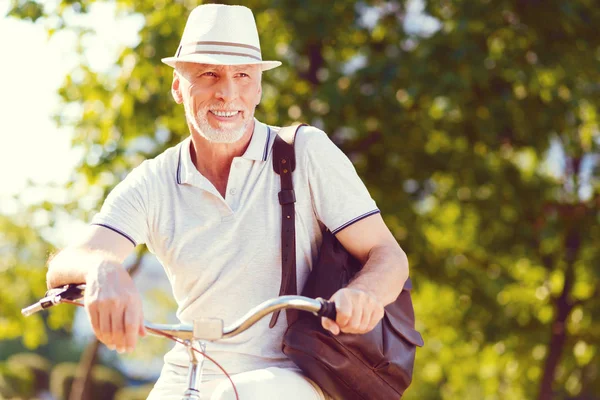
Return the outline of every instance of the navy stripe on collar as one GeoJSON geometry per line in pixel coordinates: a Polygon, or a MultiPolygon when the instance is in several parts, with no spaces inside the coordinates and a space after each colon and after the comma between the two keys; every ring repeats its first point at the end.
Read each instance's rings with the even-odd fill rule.
{"type": "MultiPolygon", "coordinates": [[[[182,152],[185,141],[179,146],[178,161],[176,173],[176,180],[177,184],[181,185],[183,180],[181,175],[182,173],[182,160],[183,154],[182,152]]],[[[268,156],[271,133],[271,130],[269,126],[267,126],[267,135],[264,146],[262,158],[262,161],[266,161],[268,156]]],[[[253,135],[255,134],[257,133],[253,133],[253,135]]]]}
{"type": "Polygon", "coordinates": [[[270,128],[271,127],[267,126],[267,137],[263,154],[263,161],[266,161],[269,147],[270,139],[270,128]]]}
{"type": "Polygon", "coordinates": [[[181,170],[181,148],[184,146],[182,145],[181,144],[179,150],[178,163],[176,175],[176,179],[177,183],[181,185],[181,176],[180,178],[181,170]]]}

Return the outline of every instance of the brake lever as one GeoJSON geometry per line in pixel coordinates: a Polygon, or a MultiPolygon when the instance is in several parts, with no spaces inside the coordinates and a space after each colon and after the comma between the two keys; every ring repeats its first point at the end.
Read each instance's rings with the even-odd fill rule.
{"type": "Polygon", "coordinates": [[[58,297],[62,299],[74,301],[82,298],[85,288],[85,284],[69,284],[60,288],[56,288],[50,289],[45,293],[45,298],[50,297],[58,297]]]}
{"type": "Polygon", "coordinates": [[[85,284],[70,284],[59,288],[54,288],[47,291],[44,297],[34,304],[21,310],[21,312],[24,316],[28,316],[40,311],[51,307],[61,302],[61,300],[67,300],[74,301],[83,297],[83,293],[85,288],[85,284]]]}

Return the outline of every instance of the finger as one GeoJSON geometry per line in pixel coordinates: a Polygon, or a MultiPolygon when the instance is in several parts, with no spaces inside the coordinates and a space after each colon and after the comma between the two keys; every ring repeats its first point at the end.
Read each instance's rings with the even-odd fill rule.
{"type": "Polygon", "coordinates": [[[110,314],[107,309],[102,310],[100,307],[98,311],[99,317],[98,315],[99,321],[99,332],[98,339],[106,345],[109,349],[114,350],[115,348],[114,343],[112,339],[111,328],[111,321],[110,314]]]}
{"type": "Polygon", "coordinates": [[[352,304],[349,300],[344,297],[340,297],[333,300],[336,305],[337,315],[335,321],[339,327],[343,330],[348,324],[351,320],[352,314],[352,304]]]}
{"type": "Polygon", "coordinates": [[[125,335],[125,343],[124,343],[126,351],[130,352],[133,351],[137,341],[137,337],[140,330],[140,326],[139,326],[141,318],[140,317],[141,312],[139,307],[129,306],[125,311],[124,321],[125,335]]]}
{"type": "Polygon", "coordinates": [[[339,334],[340,330],[339,326],[333,321],[328,318],[323,317],[322,316],[321,321],[323,328],[329,331],[335,335],[339,334]]]}
{"type": "Polygon", "coordinates": [[[99,315],[97,307],[93,304],[87,305],[86,303],[86,309],[88,317],[89,320],[93,331],[97,338],[100,340],[101,336],[101,333],[99,323],[99,315]]]}
{"type": "Polygon", "coordinates": [[[124,317],[125,311],[119,307],[117,307],[110,313],[111,317],[111,325],[112,340],[116,348],[119,353],[123,353],[125,350],[125,338],[124,317]]]}
{"type": "Polygon", "coordinates": [[[366,333],[373,329],[374,326],[376,325],[380,318],[378,317],[380,309],[383,309],[377,301],[373,297],[368,297],[366,301],[366,305],[363,310],[363,314],[359,329],[360,333],[366,333]]]}
{"type": "Polygon", "coordinates": [[[331,326],[330,322],[329,322],[328,318],[322,317],[321,318],[321,323],[323,328],[327,330],[330,330],[331,326]]]}
{"type": "Polygon", "coordinates": [[[352,315],[350,320],[347,325],[342,331],[348,333],[358,333],[362,318],[363,314],[363,308],[361,307],[355,307],[352,315]]]}
{"type": "Polygon", "coordinates": [[[362,315],[357,329],[358,333],[366,333],[368,330],[369,325],[371,321],[373,313],[373,309],[371,307],[367,307],[362,310],[362,315]]]}
{"type": "Polygon", "coordinates": [[[336,323],[330,319],[322,317],[322,324],[324,328],[325,329],[336,335],[339,333],[340,329],[336,323]]]}
{"type": "Polygon", "coordinates": [[[141,305],[140,304],[139,323],[139,330],[138,334],[140,337],[144,337],[147,335],[147,331],[145,327],[145,322],[143,313],[143,309],[141,305]]]}
{"type": "Polygon", "coordinates": [[[138,335],[140,336],[138,337],[144,337],[147,335],[147,331],[144,325],[144,320],[142,319],[144,318],[140,319],[138,335]]]}
{"type": "Polygon", "coordinates": [[[371,314],[371,318],[368,325],[367,332],[373,330],[382,319],[384,315],[384,309],[383,307],[379,307],[371,314]]]}

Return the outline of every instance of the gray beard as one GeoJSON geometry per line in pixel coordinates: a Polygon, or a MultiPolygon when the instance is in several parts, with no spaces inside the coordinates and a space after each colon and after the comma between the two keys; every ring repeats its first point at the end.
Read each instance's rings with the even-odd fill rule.
{"type": "Polygon", "coordinates": [[[222,130],[213,128],[208,121],[206,110],[200,110],[195,116],[186,102],[184,102],[184,108],[186,117],[196,131],[203,137],[210,142],[215,143],[234,143],[241,139],[245,132],[248,126],[248,121],[245,121],[240,128],[232,130],[222,130]]]}

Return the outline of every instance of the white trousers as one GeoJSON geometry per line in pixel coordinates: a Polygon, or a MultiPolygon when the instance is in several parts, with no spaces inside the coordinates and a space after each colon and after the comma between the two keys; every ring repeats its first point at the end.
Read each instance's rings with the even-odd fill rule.
{"type": "MultiPolygon", "coordinates": [[[[237,374],[231,376],[237,390],[240,400],[269,399],[304,400],[325,400],[329,398],[315,383],[300,372],[295,370],[270,367],[270,368],[255,370],[237,374]]],[[[181,369],[165,365],[157,382],[147,400],[181,400],[187,387],[187,376],[181,369]]],[[[200,391],[202,400],[236,400],[235,393],[229,380],[225,376],[203,382],[200,387],[200,391]]]]}

